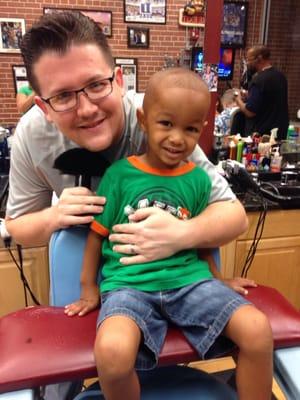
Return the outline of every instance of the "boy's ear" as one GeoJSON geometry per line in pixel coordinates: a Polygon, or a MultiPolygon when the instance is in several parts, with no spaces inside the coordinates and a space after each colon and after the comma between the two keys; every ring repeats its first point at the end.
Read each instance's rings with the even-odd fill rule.
{"type": "Polygon", "coordinates": [[[142,132],[146,132],[145,121],[145,117],[144,110],[141,108],[137,108],[137,119],[141,129],[144,131],[142,132]]]}

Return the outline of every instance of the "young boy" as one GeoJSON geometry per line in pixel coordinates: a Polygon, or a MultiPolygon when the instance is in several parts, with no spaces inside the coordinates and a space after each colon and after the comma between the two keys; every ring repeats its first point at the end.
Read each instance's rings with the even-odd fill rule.
{"type": "MultiPolygon", "coordinates": [[[[83,315],[97,307],[99,302],[99,290],[96,283],[100,256],[105,258],[100,286],[101,294],[101,308],[95,345],[95,357],[102,390],[107,400],[120,400],[126,392],[126,399],[140,400],[140,388],[135,368],[147,369],[155,367],[166,333],[169,321],[181,328],[186,337],[203,358],[219,335],[223,334],[239,346],[237,373],[237,383],[239,399],[264,400],[271,398],[272,366],[272,334],[266,317],[241,296],[213,277],[206,260],[198,258],[197,251],[192,249],[182,251],[171,257],[142,264],[123,265],[121,256],[107,239],[113,224],[126,222],[135,209],[150,206],[161,207],[180,219],[182,224],[189,218],[200,213],[207,206],[211,187],[211,183],[207,174],[188,159],[198,141],[208,113],[210,98],[207,86],[195,73],[186,69],[176,68],[157,72],[149,81],[142,108],[137,113],[139,122],[148,139],[147,152],[140,156],[132,156],[117,162],[110,167],[103,178],[97,192],[106,195],[107,203],[103,213],[97,216],[92,223],[85,250],[81,280],[82,288],[80,301],[67,306],[65,312],[69,315],[83,315]]],[[[136,247],[130,245],[132,254],[136,254],[136,247]]]]}

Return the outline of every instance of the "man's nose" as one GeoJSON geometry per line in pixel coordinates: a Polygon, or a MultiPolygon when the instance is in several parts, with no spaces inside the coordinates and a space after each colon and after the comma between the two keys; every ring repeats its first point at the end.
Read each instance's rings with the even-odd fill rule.
{"type": "Polygon", "coordinates": [[[98,109],[98,105],[93,102],[92,102],[84,91],[82,91],[77,94],[78,98],[78,107],[77,111],[79,115],[84,115],[93,113],[97,111],[98,109]]]}

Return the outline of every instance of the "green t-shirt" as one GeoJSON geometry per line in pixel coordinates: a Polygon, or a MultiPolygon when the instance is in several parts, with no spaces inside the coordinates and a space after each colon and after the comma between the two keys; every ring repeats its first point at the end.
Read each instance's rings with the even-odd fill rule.
{"type": "MultiPolygon", "coordinates": [[[[117,223],[127,223],[129,214],[135,209],[151,206],[161,207],[180,219],[189,219],[199,214],[207,207],[211,189],[211,182],[206,172],[190,162],[179,168],[165,171],[152,169],[144,164],[135,156],[117,161],[107,170],[98,187],[97,194],[106,196],[107,199],[103,214],[97,215],[90,228],[107,238],[113,225],[117,223]]],[[[182,251],[170,257],[142,264],[136,264],[127,266],[120,264],[119,258],[125,255],[112,251],[113,244],[107,239],[103,239],[102,254],[104,258],[104,264],[102,270],[102,279],[100,286],[101,292],[109,291],[123,287],[129,287],[145,291],[153,291],[173,289],[181,287],[212,276],[206,261],[199,260],[197,250],[191,249],[182,251]]]]}
{"type": "Polygon", "coordinates": [[[25,86],[21,87],[18,91],[18,93],[23,94],[27,96],[30,96],[33,92],[33,90],[28,86],[25,86]]]}

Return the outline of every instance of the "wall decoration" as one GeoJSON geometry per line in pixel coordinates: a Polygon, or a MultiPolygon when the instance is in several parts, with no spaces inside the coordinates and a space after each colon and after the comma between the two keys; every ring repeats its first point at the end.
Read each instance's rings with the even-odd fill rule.
{"type": "Polygon", "coordinates": [[[14,81],[15,93],[17,93],[21,87],[25,86],[29,86],[28,78],[27,77],[27,73],[26,69],[24,65],[12,65],[13,77],[14,81]]]}
{"type": "Polygon", "coordinates": [[[241,48],[245,47],[246,39],[247,11],[248,13],[248,2],[236,1],[232,1],[224,0],[224,10],[223,25],[221,31],[221,45],[230,47],[241,48]]]}
{"type": "Polygon", "coordinates": [[[115,58],[115,64],[121,68],[123,74],[124,86],[125,90],[133,90],[137,92],[138,91],[137,86],[137,73],[138,69],[137,64],[137,59],[135,58],[115,58]]]}
{"type": "Polygon", "coordinates": [[[84,15],[89,17],[99,24],[102,29],[104,34],[109,37],[113,36],[112,35],[112,13],[111,11],[95,10],[72,9],[58,8],[44,8],[44,14],[49,13],[57,12],[70,11],[78,11],[82,13],[84,15]]]}
{"type": "Polygon", "coordinates": [[[166,24],[166,0],[124,0],[124,22],[143,23],[166,24]]]}
{"type": "Polygon", "coordinates": [[[22,36],[25,34],[25,20],[18,18],[0,18],[0,52],[5,53],[20,53],[20,44],[22,36]]]}
{"type": "Polygon", "coordinates": [[[149,46],[150,35],[149,34],[149,28],[139,27],[127,27],[127,35],[128,47],[131,48],[148,48],[149,46]]]}

